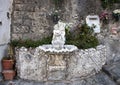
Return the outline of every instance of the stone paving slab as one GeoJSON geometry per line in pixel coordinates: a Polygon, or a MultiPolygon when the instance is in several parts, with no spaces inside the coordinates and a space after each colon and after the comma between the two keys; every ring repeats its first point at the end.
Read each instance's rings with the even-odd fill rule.
{"type": "Polygon", "coordinates": [[[103,66],[103,69],[108,75],[109,76],[115,81],[120,84],[120,60],[116,62],[115,62],[112,64],[107,65],[103,66]]]}
{"type": "Polygon", "coordinates": [[[73,82],[71,85],[116,85],[116,83],[108,77],[105,73],[101,72],[97,74],[96,75],[84,80],[78,81],[73,82]]]}
{"type": "Polygon", "coordinates": [[[54,81],[42,82],[38,82],[25,80],[19,79],[11,81],[0,82],[0,85],[117,85],[112,79],[103,72],[99,72],[99,73],[89,78],[81,80],[79,79],[77,79],[73,81],[54,81]],[[13,84],[10,84],[11,83],[13,84]]]}

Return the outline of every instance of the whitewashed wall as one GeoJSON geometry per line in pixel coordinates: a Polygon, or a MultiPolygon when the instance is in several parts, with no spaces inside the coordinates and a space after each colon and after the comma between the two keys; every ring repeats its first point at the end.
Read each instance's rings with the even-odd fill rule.
{"type": "MultiPolygon", "coordinates": [[[[2,58],[5,54],[6,48],[7,48],[7,44],[10,40],[10,32],[11,18],[12,4],[13,0],[0,0],[0,24],[1,22],[0,27],[0,62],[2,58]]],[[[0,64],[0,73],[1,71],[1,62],[0,64]]]]}

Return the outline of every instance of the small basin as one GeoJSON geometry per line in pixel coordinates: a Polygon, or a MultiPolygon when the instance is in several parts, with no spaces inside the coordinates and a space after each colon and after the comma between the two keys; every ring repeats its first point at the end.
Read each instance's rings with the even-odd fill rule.
{"type": "Polygon", "coordinates": [[[70,52],[74,51],[78,49],[76,46],[72,45],[64,45],[63,48],[59,49],[54,48],[54,46],[50,44],[46,45],[39,46],[40,49],[46,52],[58,52],[56,53],[63,52],[70,52]]]}

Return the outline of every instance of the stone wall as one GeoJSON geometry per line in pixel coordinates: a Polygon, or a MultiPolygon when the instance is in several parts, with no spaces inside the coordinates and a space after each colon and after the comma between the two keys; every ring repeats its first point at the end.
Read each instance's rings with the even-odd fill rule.
{"type": "Polygon", "coordinates": [[[44,3],[48,3],[48,0],[46,2],[43,0],[38,1],[36,0],[14,0],[13,7],[14,11],[13,12],[12,29],[12,38],[15,39],[24,38],[22,39],[29,38],[33,38],[31,39],[37,38],[41,38],[42,34],[43,35],[45,36],[47,31],[50,29],[48,19],[47,21],[46,14],[46,9],[49,10],[46,8],[50,8],[44,3]]]}
{"type": "MultiPolygon", "coordinates": [[[[53,1],[54,0],[14,0],[13,5],[12,23],[12,28],[11,26],[12,31],[11,38],[12,36],[12,40],[17,39],[30,39],[37,40],[42,38],[45,37],[52,35],[52,32],[54,24],[52,15],[56,14],[55,13],[55,5],[53,1]]],[[[58,15],[60,18],[60,20],[74,23],[75,25],[78,24],[82,16],[83,17],[84,17],[90,13],[94,13],[96,14],[100,13],[98,11],[98,9],[102,8],[100,6],[100,1],[98,0],[90,0],[92,1],[86,0],[62,0],[62,2],[60,2],[61,6],[60,4],[58,15]]]]}
{"type": "Polygon", "coordinates": [[[79,49],[72,52],[62,52],[58,53],[52,52],[46,52],[41,49],[41,47],[37,47],[36,49],[28,49],[23,47],[19,49],[17,47],[16,50],[16,57],[17,65],[16,63],[18,76],[23,79],[39,81],[56,80],[70,80],[78,78],[85,78],[90,76],[100,71],[103,65],[105,64],[106,60],[106,47],[101,45],[97,46],[96,49],[94,48],[87,49],[85,50],[81,50],[79,49]]]}

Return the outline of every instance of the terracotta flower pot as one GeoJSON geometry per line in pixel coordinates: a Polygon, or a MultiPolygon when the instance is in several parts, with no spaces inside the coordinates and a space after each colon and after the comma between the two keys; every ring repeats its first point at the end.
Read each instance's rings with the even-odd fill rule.
{"type": "Polygon", "coordinates": [[[14,61],[12,60],[2,60],[2,66],[3,70],[12,70],[13,69],[14,61]]]}
{"type": "Polygon", "coordinates": [[[4,80],[13,80],[13,79],[15,75],[15,71],[13,70],[5,70],[1,73],[3,73],[4,80]]]}

